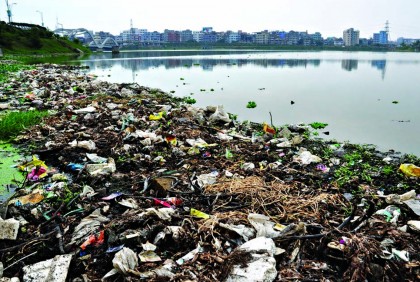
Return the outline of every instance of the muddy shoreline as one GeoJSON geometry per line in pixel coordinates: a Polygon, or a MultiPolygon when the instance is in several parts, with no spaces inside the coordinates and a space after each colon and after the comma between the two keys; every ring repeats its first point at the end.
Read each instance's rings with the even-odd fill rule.
{"type": "Polygon", "coordinates": [[[419,280],[420,274],[418,211],[420,186],[419,177],[407,175],[399,169],[402,164],[420,165],[419,157],[392,152],[379,152],[372,146],[318,140],[314,134],[315,129],[307,125],[292,125],[276,126],[237,121],[219,106],[200,109],[157,89],[152,89],[135,84],[117,84],[100,81],[75,66],[37,65],[35,69],[14,73],[0,89],[2,108],[25,110],[32,108],[53,111],[44,122],[24,132],[14,141],[27,157],[26,168],[29,178],[23,183],[18,183],[15,195],[3,204],[3,219],[18,222],[12,236],[0,238],[0,257],[4,270],[3,277],[18,277],[23,281],[31,281],[36,273],[34,264],[54,258],[62,263],[43,266],[48,276],[35,278],[40,282],[59,270],[67,281],[100,281],[108,273],[108,281],[243,281],[253,272],[260,281],[359,281],[367,279],[371,281],[419,280]]]}

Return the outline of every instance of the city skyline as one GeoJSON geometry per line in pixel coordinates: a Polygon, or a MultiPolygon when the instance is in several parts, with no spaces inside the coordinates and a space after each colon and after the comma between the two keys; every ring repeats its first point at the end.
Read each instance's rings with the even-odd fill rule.
{"type": "MultiPolygon", "coordinates": [[[[276,0],[262,0],[257,3],[244,3],[244,1],[226,1],[214,0],[206,4],[190,0],[180,0],[175,3],[160,0],[150,1],[123,0],[102,5],[103,1],[93,0],[86,1],[76,0],[41,0],[37,1],[21,0],[9,0],[12,12],[13,21],[39,24],[43,22],[48,29],[54,30],[58,23],[65,28],[84,28],[95,31],[107,31],[115,35],[130,28],[130,21],[133,20],[133,27],[162,32],[164,29],[183,30],[200,30],[206,26],[212,26],[214,31],[241,30],[252,33],[264,30],[306,31],[310,33],[321,32],[324,37],[334,36],[342,38],[344,30],[352,27],[360,32],[360,38],[370,38],[375,33],[384,29],[386,20],[390,21],[390,31],[391,39],[395,41],[398,37],[413,38],[420,38],[420,19],[416,13],[420,8],[420,1],[410,0],[393,1],[387,0],[373,0],[369,1],[357,0],[276,0]]],[[[0,20],[7,21],[5,2],[0,3],[0,20]]]]}

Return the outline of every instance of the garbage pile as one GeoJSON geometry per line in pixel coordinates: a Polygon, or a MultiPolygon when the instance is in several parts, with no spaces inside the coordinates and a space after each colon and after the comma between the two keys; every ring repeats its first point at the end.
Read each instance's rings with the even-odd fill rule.
{"type": "Polygon", "coordinates": [[[27,130],[15,140],[28,156],[16,166],[25,176],[24,183],[15,183],[17,192],[0,206],[0,281],[319,281],[393,281],[400,280],[415,281],[420,279],[420,171],[418,158],[393,152],[377,152],[374,147],[319,140],[310,136],[311,129],[304,125],[275,126],[237,121],[220,106],[197,108],[158,90],[131,84],[114,84],[97,80],[77,67],[38,64],[37,69],[19,72],[0,88],[1,109],[46,109],[52,112],[45,122],[27,130]]]}

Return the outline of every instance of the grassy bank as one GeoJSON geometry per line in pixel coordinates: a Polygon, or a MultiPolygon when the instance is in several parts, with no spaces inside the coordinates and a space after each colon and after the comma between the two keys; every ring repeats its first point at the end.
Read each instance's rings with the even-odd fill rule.
{"type": "Polygon", "coordinates": [[[21,131],[28,129],[28,128],[41,122],[42,118],[48,116],[48,111],[31,110],[29,111],[9,112],[0,116],[0,140],[8,140],[12,138],[17,136],[21,131]]]}
{"type": "Polygon", "coordinates": [[[22,55],[49,54],[55,54],[59,53],[64,54],[71,54],[83,52],[86,53],[90,53],[89,49],[78,43],[56,35],[54,33],[43,27],[31,24],[27,24],[23,23],[11,25],[4,22],[0,22],[0,48],[2,48],[5,55],[18,54],[22,55]]]}
{"type": "Polygon", "coordinates": [[[14,64],[8,63],[1,63],[0,61],[0,83],[4,83],[6,82],[8,78],[10,73],[25,69],[27,69],[31,68],[30,66],[18,63],[12,63],[14,64]]]}

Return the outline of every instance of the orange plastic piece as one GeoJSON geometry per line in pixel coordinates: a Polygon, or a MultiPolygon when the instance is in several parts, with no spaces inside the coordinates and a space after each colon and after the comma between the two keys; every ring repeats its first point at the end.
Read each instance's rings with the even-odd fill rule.
{"type": "Polygon", "coordinates": [[[276,133],[276,130],[268,125],[269,124],[264,123],[263,126],[263,131],[267,133],[274,134],[276,133]]]}

